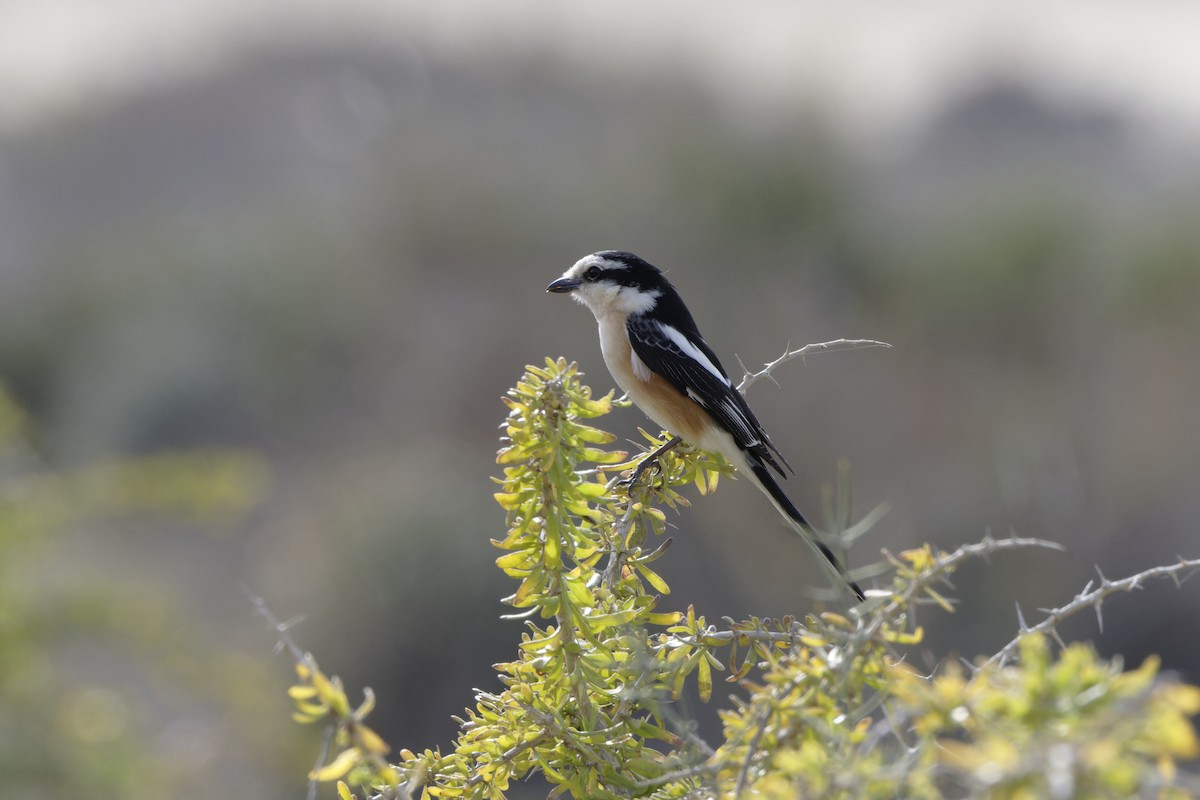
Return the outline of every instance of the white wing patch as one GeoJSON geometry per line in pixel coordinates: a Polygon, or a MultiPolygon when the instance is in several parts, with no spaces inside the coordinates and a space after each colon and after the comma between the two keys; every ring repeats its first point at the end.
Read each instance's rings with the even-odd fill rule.
{"type": "Polygon", "coordinates": [[[658,323],[659,329],[688,357],[701,366],[721,382],[727,386],[731,385],[729,381],[704,353],[698,348],[685,336],[680,331],[669,325],[662,323],[658,323]]]}
{"type": "Polygon", "coordinates": [[[644,363],[635,350],[631,346],[630,351],[630,360],[632,371],[637,378],[643,381],[648,381],[652,379],[653,374],[649,367],[644,363]]]}

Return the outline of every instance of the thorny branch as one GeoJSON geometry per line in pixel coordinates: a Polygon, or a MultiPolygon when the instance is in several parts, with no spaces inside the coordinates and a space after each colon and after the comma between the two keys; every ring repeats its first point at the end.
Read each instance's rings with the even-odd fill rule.
{"type": "Polygon", "coordinates": [[[308,666],[313,667],[311,657],[300,649],[290,635],[289,630],[300,622],[304,621],[304,617],[299,616],[286,621],[280,621],[265,603],[264,599],[254,594],[245,584],[241,584],[241,588],[254,607],[254,612],[263,618],[276,634],[277,640],[275,649],[276,655],[286,648],[294,662],[308,666]]]}
{"type": "Polygon", "coordinates": [[[1200,569],[1200,559],[1182,559],[1176,564],[1155,567],[1119,580],[1109,580],[1098,570],[1100,582],[1098,586],[1091,580],[1072,601],[1061,607],[1052,609],[1038,609],[1048,615],[1043,621],[1032,627],[1027,626],[1018,605],[1017,610],[1021,633],[986,662],[1005,665],[1012,657],[1024,636],[1034,633],[1046,633],[1052,636],[1061,644],[1056,628],[1065,619],[1086,608],[1094,608],[1099,626],[1103,631],[1102,603],[1110,594],[1133,591],[1142,588],[1142,584],[1151,578],[1171,577],[1178,585],[1190,575],[1192,570],[1200,569]]]}
{"type": "MultiPolygon", "coordinates": [[[[253,605],[255,613],[263,618],[275,633],[277,637],[275,653],[287,651],[295,664],[304,666],[316,673],[317,666],[311,655],[301,649],[290,635],[290,629],[303,620],[302,616],[282,621],[270,610],[264,599],[254,594],[245,584],[241,584],[241,589],[253,605]]],[[[411,800],[411,796],[420,783],[420,779],[409,781],[402,785],[391,787],[386,791],[370,796],[367,800],[411,800]]],[[[337,726],[331,723],[325,727],[321,750],[312,772],[315,772],[325,763],[337,726]]],[[[318,795],[319,781],[310,777],[306,796],[307,800],[315,800],[318,795]]]]}
{"type": "MultiPolygon", "coordinates": [[[[854,636],[851,644],[868,641],[874,637],[883,623],[893,618],[900,609],[909,607],[914,599],[933,581],[941,579],[948,569],[967,559],[987,556],[994,552],[1029,547],[1039,547],[1058,550],[1064,550],[1062,545],[1048,540],[1015,537],[996,539],[989,536],[976,543],[962,545],[954,551],[940,557],[926,572],[921,579],[915,580],[898,599],[891,602],[878,614],[873,614],[868,621],[854,636]]],[[[733,628],[723,630],[711,625],[698,636],[683,639],[696,647],[708,644],[722,644],[741,639],[769,644],[795,644],[803,634],[803,630],[782,631],[737,629],[733,628]]]]}
{"type": "Polygon", "coordinates": [[[924,573],[929,578],[922,581],[921,576],[911,581],[902,593],[893,599],[877,613],[873,613],[869,619],[854,635],[849,645],[855,651],[863,644],[873,639],[886,622],[894,618],[903,609],[911,606],[914,599],[928,587],[932,581],[944,576],[948,569],[969,558],[985,557],[996,551],[1029,547],[1041,547],[1050,549],[1063,550],[1063,546],[1051,541],[1034,538],[1012,537],[1000,540],[987,536],[979,542],[961,546],[952,552],[941,556],[924,573]]]}
{"type": "Polygon", "coordinates": [[[757,372],[752,372],[746,368],[739,357],[739,363],[742,367],[744,374],[737,387],[738,391],[744,394],[751,385],[760,379],[766,377],[774,379],[771,373],[779,366],[795,358],[802,358],[808,354],[875,347],[892,348],[890,344],[880,341],[868,339],[848,339],[844,338],[821,343],[809,344],[794,350],[790,349],[790,344],[781,356],[770,362],[766,363],[763,369],[757,372]]]}
{"type": "MultiPolygon", "coordinates": [[[[289,633],[290,628],[302,621],[304,617],[297,617],[287,621],[280,621],[266,604],[264,599],[254,594],[246,585],[242,583],[241,588],[254,607],[255,613],[263,618],[274,632],[277,638],[275,649],[276,655],[283,650],[287,650],[294,663],[304,665],[315,670],[311,656],[301,650],[289,633]]],[[[336,727],[331,724],[326,726],[320,751],[313,772],[319,769],[325,762],[328,755],[329,747],[336,727]]],[[[316,800],[318,792],[318,781],[310,777],[306,798],[310,800],[316,800]]]]}

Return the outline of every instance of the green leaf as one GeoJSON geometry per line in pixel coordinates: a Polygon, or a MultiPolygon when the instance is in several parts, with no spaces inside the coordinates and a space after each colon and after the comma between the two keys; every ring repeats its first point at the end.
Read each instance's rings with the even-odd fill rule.
{"type": "Polygon", "coordinates": [[[712,691],[712,677],[710,665],[707,658],[701,658],[698,663],[697,673],[699,696],[702,702],[706,703],[711,699],[712,691]]]}
{"type": "Polygon", "coordinates": [[[572,427],[574,435],[582,441],[594,444],[608,444],[618,438],[613,434],[603,430],[578,423],[572,427]]]}
{"type": "Polygon", "coordinates": [[[595,631],[618,625],[626,624],[637,618],[639,612],[636,608],[607,614],[591,615],[585,616],[589,626],[595,631]]]}
{"type": "Polygon", "coordinates": [[[369,752],[378,755],[385,755],[391,750],[388,744],[371,728],[361,724],[357,724],[356,728],[359,739],[363,747],[369,752]]]}
{"type": "Polygon", "coordinates": [[[523,607],[530,604],[531,599],[542,593],[545,587],[546,576],[544,571],[540,565],[536,565],[528,577],[524,579],[513,596],[512,605],[516,607],[523,607]]]}
{"type": "Polygon", "coordinates": [[[621,461],[626,457],[626,453],[621,451],[608,451],[596,448],[584,448],[580,450],[580,456],[581,460],[599,464],[613,464],[621,461]]]}
{"type": "Polygon", "coordinates": [[[670,594],[670,588],[663,578],[642,563],[633,561],[633,565],[639,574],[659,592],[663,594],[670,594]]]}
{"type": "Polygon", "coordinates": [[[522,496],[520,493],[508,493],[498,492],[493,495],[495,500],[501,507],[507,510],[513,509],[520,503],[522,496]]]}
{"type": "Polygon", "coordinates": [[[534,565],[534,556],[527,548],[507,554],[496,559],[496,565],[511,577],[523,577],[534,565]]]}
{"type": "Polygon", "coordinates": [[[581,417],[592,418],[602,416],[609,413],[612,408],[612,395],[610,394],[597,400],[593,400],[581,398],[576,401],[576,413],[581,417]]]}
{"type": "Polygon", "coordinates": [[[310,772],[309,779],[317,781],[328,781],[343,777],[362,759],[362,752],[351,746],[339,754],[332,762],[321,768],[310,772]]]}
{"type": "Polygon", "coordinates": [[[574,488],[584,497],[590,500],[594,500],[606,496],[607,492],[607,486],[603,483],[585,482],[579,484],[574,488]]]}
{"type": "Polygon", "coordinates": [[[557,518],[552,515],[546,519],[545,538],[542,561],[547,569],[553,571],[558,569],[561,564],[561,549],[560,532],[557,518]]]}
{"type": "Polygon", "coordinates": [[[668,537],[661,545],[652,552],[640,556],[635,560],[640,564],[647,564],[652,562],[663,556],[673,543],[673,538],[668,537]]]}
{"type": "Polygon", "coordinates": [[[563,577],[562,583],[567,588],[567,595],[574,604],[583,607],[592,607],[595,603],[595,599],[593,595],[586,585],[586,582],[577,576],[568,575],[563,577]]]}

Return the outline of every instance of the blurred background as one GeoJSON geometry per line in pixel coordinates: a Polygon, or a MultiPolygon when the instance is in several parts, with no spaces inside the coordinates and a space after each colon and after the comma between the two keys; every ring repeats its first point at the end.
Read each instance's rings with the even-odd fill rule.
{"type": "MultiPolygon", "coordinates": [[[[79,475],[161,453],[218,453],[185,476],[201,494],[226,481],[210,504],[90,501],[96,512],[49,515],[35,534],[0,543],[10,594],[0,627],[0,776],[7,797],[298,797],[320,736],[289,721],[289,666],[238,585],[245,584],[283,618],[304,614],[293,637],[350,686],[376,689],[378,728],[395,747],[447,746],[473,687],[495,687],[491,664],[511,657],[521,623],[497,620],[512,586],[492,565],[504,515],[491,499],[502,395],[529,363],[560,355],[579,362],[598,392],[610,390],[588,311],[542,290],[578,257],[602,248],[629,249],[668,270],[727,367],[756,366],[794,345],[852,336],[887,340],[895,349],[832,353],[789,364],[751,390],[750,401],[798,473],[788,491],[819,522],[841,460],[850,463],[857,516],[884,502],[891,510],[849,558],[857,566],[926,541],[946,549],[993,534],[1053,538],[1068,550],[1004,553],[957,574],[958,614],[924,617],[929,657],[993,653],[1016,633],[1016,612],[1064,604],[1101,570],[1111,578],[1197,554],[1200,510],[1200,49],[1200,10],[1186,4],[1044,3],[825,6],[808,3],[507,3],[45,1],[0,4],[0,377],[26,418],[0,461],[5,503],[16,509],[39,479],[66,475],[49,505],[78,502],[79,475]]],[[[675,518],[676,543],[661,569],[674,591],[665,608],[695,607],[709,617],[805,613],[819,571],[751,486],[731,481],[675,518]]],[[[1161,583],[1107,603],[1102,633],[1090,615],[1063,630],[1135,665],[1152,652],[1192,682],[1200,679],[1196,584],[1161,583]]],[[[646,422],[632,409],[603,420],[624,438],[646,422]]]]}

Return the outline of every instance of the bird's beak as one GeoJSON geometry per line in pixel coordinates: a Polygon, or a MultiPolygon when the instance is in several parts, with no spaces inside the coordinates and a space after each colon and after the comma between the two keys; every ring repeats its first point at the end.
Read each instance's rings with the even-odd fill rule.
{"type": "Polygon", "coordinates": [[[570,278],[562,277],[548,285],[546,291],[554,293],[568,293],[573,291],[581,285],[582,281],[570,278]]]}

